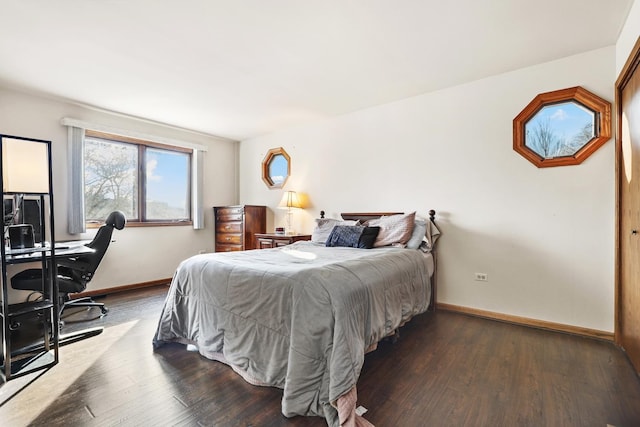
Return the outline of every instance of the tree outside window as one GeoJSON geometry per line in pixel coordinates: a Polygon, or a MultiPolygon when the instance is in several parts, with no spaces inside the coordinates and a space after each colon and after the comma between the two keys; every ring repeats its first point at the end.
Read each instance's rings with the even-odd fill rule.
{"type": "Polygon", "coordinates": [[[87,221],[103,221],[111,211],[120,210],[125,214],[130,222],[190,222],[190,173],[191,153],[180,150],[174,150],[102,138],[89,135],[85,137],[85,215],[87,221]]]}

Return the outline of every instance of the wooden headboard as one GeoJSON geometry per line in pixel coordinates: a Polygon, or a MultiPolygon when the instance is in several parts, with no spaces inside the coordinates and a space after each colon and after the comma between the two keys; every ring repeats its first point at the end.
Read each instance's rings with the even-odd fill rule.
{"type": "Polygon", "coordinates": [[[383,216],[388,216],[400,214],[403,214],[403,212],[372,212],[370,213],[341,213],[341,217],[345,220],[356,220],[365,221],[373,219],[377,219],[383,216]]]}
{"type": "MultiPolygon", "coordinates": [[[[341,217],[345,220],[358,220],[365,221],[379,218],[382,216],[389,216],[398,214],[402,214],[405,212],[364,212],[360,213],[341,213],[341,217]]],[[[429,218],[431,222],[435,222],[435,210],[429,210],[429,218]]],[[[325,211],[321,210],[320,213],[320,218],[325,218],[325,211]]]]}

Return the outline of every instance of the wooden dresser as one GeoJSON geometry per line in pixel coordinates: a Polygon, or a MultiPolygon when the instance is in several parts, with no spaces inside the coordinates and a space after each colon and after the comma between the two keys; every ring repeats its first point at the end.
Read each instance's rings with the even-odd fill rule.
{"type": "Polygon", "coordinates": [[[274,248],[288,245],[298,241],[311,240],[312,235],[285,235],[269,233],[256,233],[256,249],[263,249],[274,248]]]}
{"type": "Polygon", "coordinates": [[[256,249],[256,233],[264,233],[266,229],[266,206],[244,205],[238,205],[234,206],[228,206],[214,207],[215,229],[215,252],[239,251],[243,250],[256,249]]]}

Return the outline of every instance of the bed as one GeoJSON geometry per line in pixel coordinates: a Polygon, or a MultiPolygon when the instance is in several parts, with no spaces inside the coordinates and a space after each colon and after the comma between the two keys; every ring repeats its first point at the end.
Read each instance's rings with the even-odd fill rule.
{"type": "Polygon", "coordinates": [[[356,386],[366,352],[371,351],[381,339],[392,335],[411,318],[429,308],[435,294],[435,241],[439,234],[434,222],[435,211],[430,211],[429,219],[424,220],[425,228],[419,227],[415,214],[391,213],[342,214],[343,220],[317,219],[312,241],[298,242],[281,248],[198,255],[182,261],[175,273],[159,321],[153,344],[156,349],[165,343],[176,342],[195,347],[204,357],[225,363],[251,384],[283,388],[282,413],[288,417],[299,415],[324,417],[329,426],[352,425],[372,425],[356,414],[357,391],[356,386]],[[374,243],[387,243],[379,239],[398,231],[392,219],[404,218],[403,224],[412,223],[411,238],[420,238],[419,248],[406,249],[408,242],[367,249],[347,247],[338,232],[377,231],[374,243]]]}

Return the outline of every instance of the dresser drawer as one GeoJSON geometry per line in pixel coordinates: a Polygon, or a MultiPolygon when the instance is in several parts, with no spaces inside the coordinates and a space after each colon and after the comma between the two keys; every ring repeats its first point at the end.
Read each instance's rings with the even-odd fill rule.
{"type": "Polygon", "coordinates": [[[242,207],[224,207],[220,208],[216,208],[216,214],[217,218],[226,217],[230,217],[228,216],[239,218],[237,217],[241,218],[244,213],[244,208],[242,207]]]}
{"type": "Polygon", "coordinates": [[[217,213],[220,215],[244,214],[244,207],[242,206],[229,206],[227,207],[220,207],[216,208],[217,213]]]}
{"type": "Polygon", "coordinates": [[[240,245],[222,244],[216,244],[216,252],[223,252],[242,251],[244,246],[240,245]]]}
{"type": "Polygon", "coordinates": [[[216,244],[233,244],[242,245],[242,234],[219,233],[216,236],[216,244]]]}
{"type": "Polygon", "coordinates": [[[216,234],[223,233],[242,233],[243,229],[243,225],[242,222],[216,222],[216,234]]]}
{"type": "Polygon", "coordinates": [[[226,222],[231,221],[242,222],[243,218],[243,214],[242,213],[238,214],[225,214],[223,215],[219,213],[216,216],[216,221],[221,222],[226,222]]]}

